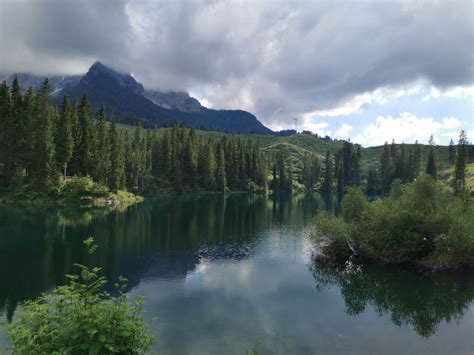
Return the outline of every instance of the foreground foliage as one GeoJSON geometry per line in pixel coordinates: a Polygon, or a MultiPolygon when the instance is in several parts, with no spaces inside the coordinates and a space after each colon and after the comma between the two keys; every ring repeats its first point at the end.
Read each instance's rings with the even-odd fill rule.
{"type": "Polygon", "coordinates": [[[392,185],[390,195],[387,199],[378,199],[369,203],[360,189],[350,189],[344,199],[342,206],[342,217],[337,218],[322,213],[315,217],[316,228],[315,239],[320,243],[323,253],[336,259],[345,259],[354,252],[365,258],[378,263],[389,264],[409,264],[446,269],[455,269],[474,266],[474,206],[467,193],[456,196],[444,185],[435,181],[429,175],[420,175],[416,181],[403,185],[396,179],[392,185]]]}
{"type": "MultiPolygon", "coordinates": [[[[134,354],[143,353],[149,351],[154,337],[148,335],[148,329],[141,316],[143,302],[139,300],[135,302],[131,302],[124,290],[126,279],[120,278],[121,285],[117,284],[119,296],[112,296],[103,290],[107,280],[103,277],[99,276],[100,268],[89,268],[83,265],[77,265],[80,270],[80,275],[68,275],[69,281],[67,285],[58,287],[49,294],[45,294],[36,300],[25,303],[12,323],[6,326],[7,333],[13,341],[13,352],[20,354],[47,354],[51,353],[70,354],[109,354],[113,353],[134,354]]],[[[90,254],[96,249],[91,238],[85,241],[90,254]]]]}

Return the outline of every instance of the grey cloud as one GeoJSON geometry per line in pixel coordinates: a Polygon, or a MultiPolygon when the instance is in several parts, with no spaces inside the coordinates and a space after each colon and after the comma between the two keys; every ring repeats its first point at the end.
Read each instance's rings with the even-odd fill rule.
{"type": "Polygon", "coordinates": [[[245,108],[251,110],[267,124],[287,121],[289,117],[311,111],[334,108],[358,94],[369,92],[381,87],[402,87],[418,80],[424,80],[440,88],[474,84],[474,28],[472,17],[474,4],[470,1],[385,1],[381,2],[231,1],[69,1],[62,2],[28,1],[18,4],[8,0],[1,0],[0,42],[2,49],[0,70],[44,71],[49,67],[65,73],[75,66],[83,70],[97,58],[119,69],[133,71],[136,78],[151,88],[205,91],[209,100],[218,107],[245,108]]]}

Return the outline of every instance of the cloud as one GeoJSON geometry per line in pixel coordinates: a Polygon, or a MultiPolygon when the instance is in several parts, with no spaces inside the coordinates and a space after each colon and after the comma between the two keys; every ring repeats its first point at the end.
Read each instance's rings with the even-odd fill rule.
{"type": "Polygon", "coordinates": [[[431,117],[420,117],[408,112],[403,112],[399,117],[385,116],[381,116],[377,117],[375,124],[371,124],[363,129],[362,133],[356,136],[354,141],[365,146],[374,146],[381,145],[394,139],[398,142],[413,142],[417,140],[420,142],[427,142],[431,134],[433,134],[436,142],[439,136],[445,136],[445,131],[455,128],[460,128],[461,123],[456,117],[445,117],[438,121],[431,117]]]}
{"type": "Polygon", "coordinates": [[[430,93],[424,96],[423,101],[428,101],[432,99],[436,99],[442,97],[454,98],[463,97],[469,96],[474,98],[474,86],[455,86],[455,87],[444,89],[446,90],[441,90],[435,87],[430,87],[430,93]]]}
{"type": "Polygon", "coordinates": [[[205,92],[205,98],[217,108],[241,108],[251,110],[267,125],[289,127],[293,119],[309,113],[315,116],[348,115],[374,103],[383,103],[400,95],[408,95],[415,84],[423,81],[441,92],[474,86],[474,51],[474,25],[471,17],[474,5],[470,0],[452,2],[442,1],[426,2],[399,0],[377,2],[345,2],[343,7],[330,1],[296,2],[233,0],[223,2],[214,0],[192,1],[137,1],[127,0],[107,1],[3,0],[0,5],[0,72],[23,71],[45,74],[82,73],[97,59],[118,69],[134,72],[135,77],[147,87],[165,90],[173,89],[205,92]]]}
{"type": "Polygon", "coordinates": [[[349,134],[353,127],[351,125],[344,123],[343,122],[342,127],[335,131],[334,136],[336,138],[342,138],[346,139],[349,138],[349,134]]]}

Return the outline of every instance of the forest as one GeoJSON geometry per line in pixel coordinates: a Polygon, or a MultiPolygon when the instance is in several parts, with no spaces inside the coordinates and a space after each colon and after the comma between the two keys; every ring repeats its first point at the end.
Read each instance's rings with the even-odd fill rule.
{"type": "MultiPolygon", "coordinates": [[[[266,161],[259,149],[259,144],[245,143],[241,140],[225,136],[218,141],[197,137],[194,130],[176,124],[161,137],[153,130],[137,126],[132,131],[117,124],[113,116],[107,119],[105,109],[101,108],[95,117],[85,96],[78,102],[70,102],[65,95],[58,109],[50,100],[51,90],[47,78],[37,94],[31,88],[23,94],[16,78],[10,89],[5,81],[0,87],[0,185],[5,189],[38,191],[52,193],[73,177],[88,177],[100,187],[106,187],[114,192],[125,189],[137,193],[150,193],[160,191],[215,191],[219,192],[234,191],[264,191],[266,187],[266,161]]],[[[77,182],[90,183],[88,179],[83,178],[77,182]]]]}
{"type": "MultiPolygon", "coordinates": [[[[362,186],[369,198],[388,194],[393,181],[399,179],[403,184],[412,181],[423,171],[436,179],[439,174],[438,151],[432,136],[428,148],[417,142],[413,145],[386,143],[378,157],[371,155],[371,164],[362,163],[363,155],[370,151],[348,141],[323,142],[318,136],[309,138],[326,146],[325,158],[310,149],[302,149],[295,160],[289,145],[281,145],[275,150],[261,144],[259,136],[248,135],[202,134],[177,122],[172,128],[161,129],[125,126],[118,124],[113,116],[108,117],[103,106],[96,114],[92,111],[86,95],[78,102],[69,100],[64,95],[61,105],[55,105],[51,98],[51,89],[47,78],[38,92],[32,90],[22,91],[19,82],[15,77],[10,88],[5,80],[0,86],[0,188],[3,195],[16,193],[19,199],[28,199],[35,195],[47,195],[52,198],[87,195],[98,196],[123,190],[143,195],[171,192],[229,192],[236,191],[259,192],[294,191],[319,192],[324,195],[336,195],[339,202],[349,187],[362,186]]],[[[448,153],[448,165],[455,167],[454,178],[450,183],[458,191],[464,188],[466,179],[466,166],[472,158],[472,149],[463,130],[457,148],[451,140],[448,153]]],[[[273,138],[261,136],[266,142],[273,138]]]]}

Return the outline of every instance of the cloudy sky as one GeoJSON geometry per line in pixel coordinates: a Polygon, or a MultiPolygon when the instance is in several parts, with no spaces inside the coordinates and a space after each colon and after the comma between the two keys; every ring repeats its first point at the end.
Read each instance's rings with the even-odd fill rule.
{"type": "Polygon", "coordinates": [[[472,0],[417,1],[394,0],[368,1],[269,1],[251,0],[225,1],[205,0],[201,1],[67,0],[0,0],[0,73],[31,72],[37,74],[81,74],[96,60],[122,71],[131,72],[146,88],[188,91],[207,106],[217,108],[241,108],[251,111],[265,124],[274,129],[292,128],[295,116],[299,119],[299,128],[337,137],[351,139],[364,145],[377,145],[393,138],[398,142],[427,141],[431,133],[439,144],[447,144],[451,138],[456,139],[461,128],[467,129],[470,139],[474,140],[474,4],[472,0]]]}

